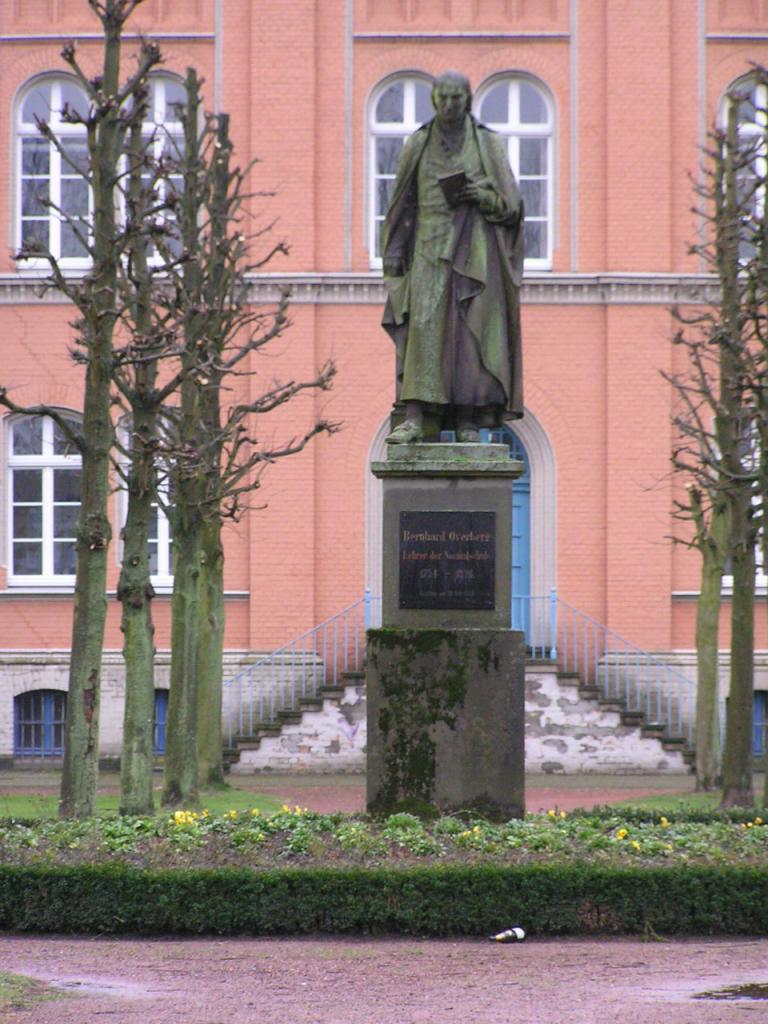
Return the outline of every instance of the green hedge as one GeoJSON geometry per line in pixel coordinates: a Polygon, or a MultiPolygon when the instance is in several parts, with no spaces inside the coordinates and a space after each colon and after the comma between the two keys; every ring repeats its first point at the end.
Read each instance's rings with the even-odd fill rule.
{"type": "Polygon", "coordinates": [[[532,935],[641,933],[648,930],[667,935],[768,934],[768,868],[679,866],[664,868],[592,868],[586,865],[435,867],[407,869],[285,869],[261,872],[238,870],[184,870],[144,871],[114,866],[72,868],[0,865],[0,930],[71,933],[279,934],[324,933],[393,933],[431,936],[482,935],[513,925],[522,925],[532,935]]]}

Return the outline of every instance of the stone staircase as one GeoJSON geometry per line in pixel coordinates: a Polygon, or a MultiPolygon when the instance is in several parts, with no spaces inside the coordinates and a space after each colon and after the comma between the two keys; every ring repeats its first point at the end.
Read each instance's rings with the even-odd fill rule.
{"type": "MultiPolygon", "coordinates": [[[[530,773],[681,773],[691,763],[692,755],[683,738],[669,735],[665,724],[646,721],[643,712],[627,709],[620,700],[605,700],[599,687],[582,685],[578,674],[559,671],[552,661],[529,661],[526,667],[526,770],[530,773]]],[[[279,712],[276,721],[259,723],[248,736],[235,736],[231,749],[224,753],[233,773],[276,772],[360,772],[365,771],[366,717],[364,672],[345,672],[341,677],[341,685],[322,688],[316,697],[302,698],[295,709],[279,712]]]]}

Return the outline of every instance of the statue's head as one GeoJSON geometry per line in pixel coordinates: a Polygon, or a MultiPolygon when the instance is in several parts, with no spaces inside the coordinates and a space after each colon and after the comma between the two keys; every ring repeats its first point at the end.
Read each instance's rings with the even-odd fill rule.
{"type": "Polygon", "coordinates": [[[452,119],[450,114],[458,108],[462,117],[471,110],[472,95],[469,79],[464,75],[455,71],[448,71],[434,78],[431,95],[433,105],[439,118],[452,119]]]}

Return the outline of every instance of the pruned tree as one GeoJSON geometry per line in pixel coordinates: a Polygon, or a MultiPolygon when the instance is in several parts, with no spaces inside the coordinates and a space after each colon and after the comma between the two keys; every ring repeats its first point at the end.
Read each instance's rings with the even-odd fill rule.
{"type": "MultiPolygon", "coordinates": [[[[752,715],[754,664],[754,609],[756,554],[763,518],[756,498],[767,491],[764,417],[767,354],[765,322],[768,281],[765,247],[768,234],[764,197],[767,178],[765,171],[765,138],[745,138],[738,128],[745,97],[737,88],[727,98],[725,123],[711,132],[705,180],[698,190],[709,231],[707,240],[693,249],[717,275],[720,295],[708,307],[695,314],[676,313],[683,325],[675,340],[686,352],[686,372],[667,376],[678,394],[679,412],[673,419],[680,438],[673,452],[673,465],[688,478],[688,500],[679,502],[676,515],[693,521],[693,535],[687,539],[702,555],[702,579],[697,621],[697,656],[699,672],[696,732],[698,785],[711,788],[717,768],[718,620],[722,577],[727,565],[732,577],[730,675],[722,769],[722,806],[752,805],[752,715]]],[[[755,79],[765,80],[765,69],[754,68],[755,79]]]]}
{"type": "Polygon", "coordinates": [[[28,242],[19,253],[19,259],[44,258],[49,262],[52,284],[75,305],[76,358],[83,364],[85,376],[82,426],[78,432],[53,409],[43,406],[20,408],[2,391],[3,404],[14,412],[51,416],[82,454],[82,484],[80,512],[76,532],[76,576],[65,746],[60,805],[61,816],[85,817],[94,814],[98,768],[98,732],[103,640],[106,611],[107,554],[111,538],[108,504],[110,492],[110,456],[113,440],[111,397],[114,335],[119,318],[118,273],[128,240],[117,219],[125,138],[136,112],[131,101],[161,58],[157,46],[150,42],[142,43],[134,72],[120,84],[123,27],[142,0],[87,0],[101,24],[104,40],[102,70],[90,78],[81,67],[74,44],[66,46],[61,55],[87,95],[89,107],[85,114],[65,107],[62,120],[84,125],[88,154],[84,166],[75,160],[44,120],[37,121],[41,136],[58,149],[63,162],[86,181],[91,198],[92,215],[78,219],[44,198],[40,200],[69,226],[90,263],[90,270],[79,279],[65,276],[55,255],[41,242],[28,242]]]}
{"type": "Polygon", "coordinates": [[[253,357],[287,328],[287,293],[273,310],[257,309],[248,299],[249,277],[287,247],[281,242],[265,245],[264,231],[248,232],[246,179],[250,170],[233,166],[228,116],[200,118],[200,80],[191,69],[186,79],[187,103],[183,118],[184,142],[177,174],[184,181],[173,210],[180,245],[158,244],[168,273],[166,315],[178,337],[180,350],[179,408],[166,410],[166,454],[173,499],[168,510],[172,520],[175,570],[172,606],[171,681],[165,762],[164,804],[196,801],[199,786],[222,782],[221,700],[224,612],[222,523],[227,519],[237,519],[247,507],[265,466],[299,452],[318,434],[333,432],[337,426],[317,416],[300,435],[276,443],[266,442],[258,433],[260,418],[302,394],[328,390],[336,369],[328,362],[310,381],[272,381],[258,397],[226,407],[221,397],[241,379],[256,374],[253,357]],[[265,251],[258,257],[250,254],[260,244],[265,251]]]}

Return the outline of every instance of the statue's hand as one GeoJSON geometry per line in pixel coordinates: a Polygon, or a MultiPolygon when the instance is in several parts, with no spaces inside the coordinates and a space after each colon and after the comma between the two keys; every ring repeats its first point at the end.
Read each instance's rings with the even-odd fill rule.
{"type": "Polygon", "coordinates": [[[493,189],[480,185],[475,182],[469,181],[458,195],[459,202],[465,202],[477,205],[482,213],[487,214],[494,214],[497,209],[497,196],[493,189]]]}
{"type": "Polygon", "coordinates": [[[404,276],[405,272],[405,263],[403,259],[390,257],[383,260],[383,272],[386,277],[397,277],[404,276]]]}

